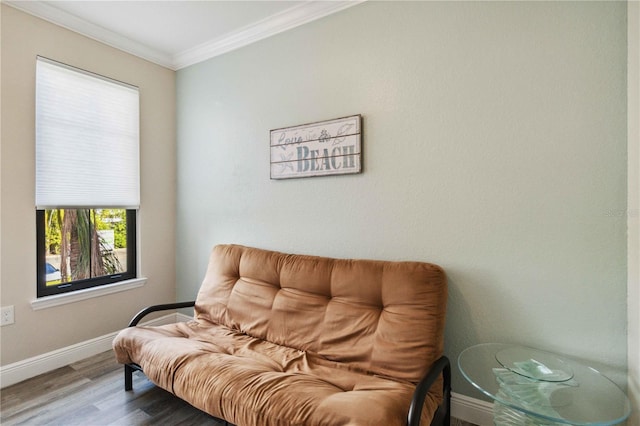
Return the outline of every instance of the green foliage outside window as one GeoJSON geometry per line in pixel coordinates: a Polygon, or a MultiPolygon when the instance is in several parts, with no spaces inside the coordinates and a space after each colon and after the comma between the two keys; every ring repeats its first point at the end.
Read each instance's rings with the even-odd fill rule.
{"type": "MultiPolygon", "coordinates": [[[[96,230],[114,230],[115,246],[116,249],[127,247],[126,210],[122,209],[96,209],[92,218],[96,230]]],[[[45,210],[46,232],[46,245],[48,254],[60,254],[61,250],[62,233],[61,230],[63,226],[64,214],[64,209],[45,210]]]]}
{"type": "Polygon", "coordinates": [[[118,257],[118,249],[126,249],[127,243],[127,211],[122,209],[54,209],[45,211],[45,255],[59,255],[59,266],[61,282],[66,282],[80,280],[118,273],[125,270],[118,257]],[[113,231],[105,233],[100,231],[113,231]]]}

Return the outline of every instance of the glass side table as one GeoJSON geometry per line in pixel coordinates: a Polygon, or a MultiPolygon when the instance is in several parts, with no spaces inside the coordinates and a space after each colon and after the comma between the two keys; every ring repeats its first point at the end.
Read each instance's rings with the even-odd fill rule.
{"type": "Polygon", "coordinates": [[[463,351],[458,357],[458,366],[464,377],[476,388],[494,400],[494,424],[499,425],[614,425],[624,421],[631,414],[630,401],[622,390],[609,379],[594,369],[562,356],[526,347],[508,344],[489,343],[473,346],[463,351]]]}

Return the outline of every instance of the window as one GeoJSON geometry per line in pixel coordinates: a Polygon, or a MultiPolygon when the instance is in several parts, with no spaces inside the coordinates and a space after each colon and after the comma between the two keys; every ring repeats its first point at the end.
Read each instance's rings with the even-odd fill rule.
{"type": "Polygon", "coordinates": [[[136,278],[136,213],[139,206],[139,93],[135,87],[50,60],[38,56],[36,71],[36,198],[37,240],[37,296],[42,297],[136,278]]]}
{"type": "Polygon", "coordinates": [[[38,297],[87,288],[134,278],[136,269],[135,230],[135,210],[117,209],[47,209],[37,211],[38,265],[45,265],[38,268],[38,297]]]}

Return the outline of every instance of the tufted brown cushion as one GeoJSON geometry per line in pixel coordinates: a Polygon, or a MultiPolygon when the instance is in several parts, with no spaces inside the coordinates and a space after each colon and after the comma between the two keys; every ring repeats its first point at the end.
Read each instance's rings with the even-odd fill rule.
{"type": "MultiPolygon", "coordinates": [[[[446,299],[446,277],[438,266],[426,263],[336,259],[288,254],[234,245],[223,245],[214,247],[205,277],[196,300],[194,322],[157,327],[137,327],[123,330],[113,343],[118,362],[139,364],[151,380],[201,409],[238,425],[404,424],[415,385],[442,354],[446,299]]],[[[428,423],[442,397],[439,381],[431,390],[422,415],[428,423]]]]}

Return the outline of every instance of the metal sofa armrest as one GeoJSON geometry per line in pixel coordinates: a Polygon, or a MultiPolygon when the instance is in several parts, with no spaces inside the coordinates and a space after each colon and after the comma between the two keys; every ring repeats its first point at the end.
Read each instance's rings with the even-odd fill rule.
{"type": "MultiPolygon", "coordinates": [[[[154,312],[160,311],[177,309],[191,307],[195,306],[195,301],[186,301],[188,302],[183,302],[164,304],[150,306],[143,309],[135,315],[129,323],[128,327],[134,327],[147,315],[154,312]]],[[[124,364],[124,372],[125,390],[129,391],[133,389],[133,372],[137,370],[142,371],[142,369],[138,364],[124,364]]]]}
{"type": "Polygon", "coordinates": [[[407,426],[420,426],[420,419],[427,393],[437,378],[442,374],[443,376],[443,400],[437,410],[431,423],[431,426],[441,425],[448,426],[450,422],[451,373],[451,368],[449,359],[445,356],[442,356],[434,363],[429,371],[416,387],[408,413],[407,426]]]}
{"type": "Polygon", "coordinates": [[[142,310],[136,314],[130,322],[128,327],[132,327],[137,325],[141,321],[143,317],[153,312],[191,307],[195,306],[195,301],[188,301],[186,302],[181,302],[165,304],[155,305],[147,307],[142,310]]]}

